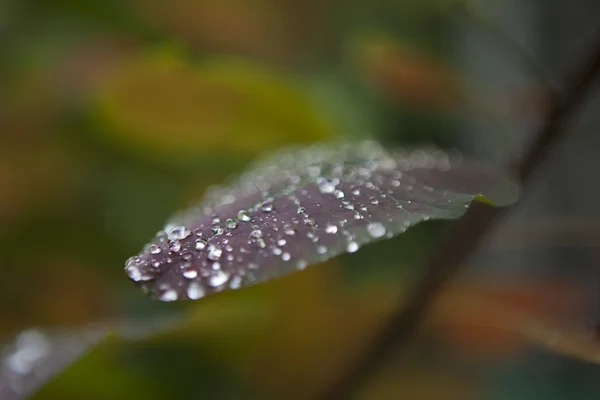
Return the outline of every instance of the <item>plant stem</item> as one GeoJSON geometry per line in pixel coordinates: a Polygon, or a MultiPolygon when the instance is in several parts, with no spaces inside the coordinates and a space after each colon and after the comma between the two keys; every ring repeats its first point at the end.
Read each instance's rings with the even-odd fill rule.
{"type": "MultiPolygon", "coordinates": [[[[424,278],[416,285],[408,302],[399,304],[380,334],[362,356],[330,387],[319,398],[333,400],[348,398],[364,385],[391,357],[407,346],[424,317],[436,295],[452,277],[458,273],[469,255],[476,247],[495,222],[507,213],[507,209],[495,208],[475,202],[463,218],[457,221],[426,266],[424,278]]],[[[564,125],[586,98],[594,81],[600,73],[600,31],[589,51],[564,78],[562,90],[550,93],[550,109],[545,120],[529,146],[521,153],[516,155],[508,165],[523,183],[526,190],[536,168],[547,156],[549,151],[565,133],[564,125]]]]}

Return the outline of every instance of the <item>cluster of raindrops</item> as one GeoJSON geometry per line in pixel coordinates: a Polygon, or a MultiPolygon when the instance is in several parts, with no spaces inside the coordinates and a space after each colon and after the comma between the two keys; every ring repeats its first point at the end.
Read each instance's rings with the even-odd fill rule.
{"type": "Polygon", "coordinates": [[[475,193],[453,191],[451,187],[433,187],[455,163],[447,154],[438,150],[398,151],[391,153],[372,141],[357,144],[319,145],[306,148],[284,149],[260,161],[238,178],[222,186],[210,188],[201,203],[182,213],[175,215],[145,248],[126,262],[125,270],[130,279],[137,283],[153,297],[165,301],[184,299],[196,300],[212,293],[227,289],[235,289],[273,278],[344,253],[355,253],[362,245],[403,232],[415,223],[432,218],[445,218],[455,215],[458,203],[462,212],[475,193]]]}

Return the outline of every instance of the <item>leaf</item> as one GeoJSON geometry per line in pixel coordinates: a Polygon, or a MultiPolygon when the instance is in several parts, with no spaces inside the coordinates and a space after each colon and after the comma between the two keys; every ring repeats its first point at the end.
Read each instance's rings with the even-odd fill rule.
{"type": "Polygon", "coordinates": [[[130,258],[125,265],[126,274],[153,297],[165,301],[200,298],[211,293],[253,285],[331,258],[343,253],[353,253],[363,245],[399,234],[414,224],[431,219],[452,219],[460,217],[474,198],[502,205],[511,204],[517,197],[516,185],[505,176],[476,163],[464,162],[438,150],[395,151],[387,152],[373,141],[359,144],[326,144],[303,148],[287,148],[258,162],[239,178],[222,187],[212,188],[199,205],[174,217],[138,255],[130,258]]]}
{"type": "Polygon", "coordinates": [[[82,332],[57,332],[45,333],[33,328],[20,333],[13,342],[5,347],[0,358],[3,362],[0,366],[0,398],[7,400],[19,399],[29,395],[42,384],[70,364],[105,336],[106,331],[101,329],[92,329],[82,332]]]}
{"type": "Polygon", "coordinates": [[[224,57],[207,59],[197,66],[186,63],[170,48],[161,53],[132,57],[108,76],[97,96],[95,115],[106,128],[102,133],[114,144],[135,152],[163,158],[170,163],[187,163],[191,161],[206,160],[208,165],[254,156],[259,152],[291,144],[298,144],[330,138],[332,133],[327,121],[306,95],[283,75],[249,62],[224,57]]]}

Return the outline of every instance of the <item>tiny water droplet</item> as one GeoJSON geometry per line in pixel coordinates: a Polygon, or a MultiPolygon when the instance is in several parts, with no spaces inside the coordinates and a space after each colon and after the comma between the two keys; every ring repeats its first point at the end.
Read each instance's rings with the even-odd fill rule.
{"type": "Polygon", "coordinates": [[[320,254],[326,254],[327,250],[328,249],[324,246],[318,246],[317,248],[317,252],[320,254]]]}
{"type": "Polygon", "coordinates": [[[296,230],[294,228],[287,226],[285,227],[284,228],[284,233],[289,236],[294,236],[296,232],[296,230]]]}
{"type": "Polygon", "coordinates": [[[286,244],[286,240],[284,239],[279,239],[277,242],[278,245],[280,246],[284,246],[286,244]]]}
{"type": "Polygon", "coordinates": [[[271,212],[273,209],[273,204],[271,203],[264,203],[261,208],[262,211],[265,212],[271,212]]]}
{"type": "Polygon", "coordinates": [[[203,240],[199,239],[195,241],[195,249],[201,251],[199,250],[203,250],[206,247],[207,243],[203,240]]]}
{"type": "Polygon", "coordinates": [[[291,259],[291,255],[289,253],[285,252],[284,252],[281,257],[283,261],[289,261],[291,259]]]}
{"type": "Polygon", "coordinates": [[[235,220],[231,219],[227,219],[226,222],[226,226],[228,229],[232,229],[236,228],[237,224],[237,222],[235,220]]]}
{"type": "Polygon", "coordinates": [[[161,249],[158,245],[154,244],[151,244],[148,249],[151,254],[155,255],[161,253],[161,249]]]}
{"type": "Polygon", "coordinates": [[[255,238],[261,238],[263,236],[263,232],[260,230],[259,229],[255,229],[250,233],[250,237],[255,238]]]}

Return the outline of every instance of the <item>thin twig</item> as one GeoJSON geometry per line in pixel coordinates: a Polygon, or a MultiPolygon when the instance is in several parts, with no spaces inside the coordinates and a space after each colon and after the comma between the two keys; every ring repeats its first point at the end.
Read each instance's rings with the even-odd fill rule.
{"type": "MultiPolygon", "coordinates": [[[[345,399],[361,388],[378,369],[400,350],[406,347],[435,297],[449,279],[459,272],[460,266],[465,264],[465,260],[489,230],[493,223],[506,213],[507,209],[493,208],[480,203],[474,203],[464,217],[456,223],[427,265],[424,277],[416,286],[408,304],[404,302],[398,306],[379,336],[361,357],[348,370],[345,374],[322,394],[321,399],[345,399]]],[[[600,32],[590,51],[563,80],[563,90],[552,93],[550,110],[545,121],[529,146],[509,164],[526,188],[537,166],[546,158],[549,151],[565,132],[564,125],[586,98],[592,84],[600,72],[600,32]]]]}

